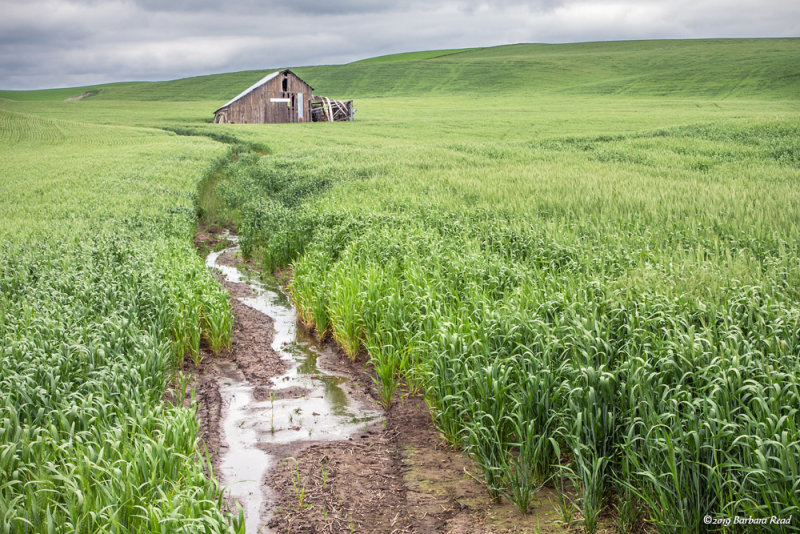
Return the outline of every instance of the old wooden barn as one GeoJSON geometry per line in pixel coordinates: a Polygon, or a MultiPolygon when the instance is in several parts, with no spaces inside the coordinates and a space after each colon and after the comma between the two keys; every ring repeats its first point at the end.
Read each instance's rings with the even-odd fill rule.
{"type": "Polygon", "coordinates": [[[292,123],[310,121],[352,121],[356,111],[351,100],[343,101],[312,95],[313,88],[291,71],[287,69],[274,72],[264,77],[214,112],[214,123],[244,124],[263,123],[292,123]]]}
{"type": "Polygon", "coordinates": [[[313,88],[291,71],[287,69],[274,72],[264,77],[214,112],[214,123],[221,123],[245,124],[250,123],[295,123],[310,120],[311,102],[313,88]]]}

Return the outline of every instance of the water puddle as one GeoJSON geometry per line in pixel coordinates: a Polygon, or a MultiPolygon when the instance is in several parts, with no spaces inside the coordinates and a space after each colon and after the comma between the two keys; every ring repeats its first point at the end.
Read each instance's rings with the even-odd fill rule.
{"type": "MultiPolygon", "coordinates": [[[[297,329],[296,312],[291,302],[275,283],[252,280],[235,268],[218,263],[219,258],[225,251],[209,253],[205,265],[221,272],[227,281],[246,284],[253,289],[252,296],[238,299],[244,304],[269,316],[274,324],[272,347],[288,365],[285,373],[272,379],[273,384],[266,400],[256,400],[253,386],[231,360],[218,365],[224,376],[219,389],[224,403],[223,416],[224,445],[222,449],[219,477],[229,494],[241,504],[245,514],[247,533],[266,532],[264,526],[269,517],[268,494],[263,484],[269,469],[281,458],[291,453],[292,445],[312,441],[345,440],[381,416],[379,411],[360,409],[343,388],[348,378],[327,372],[317,366],[318,358],[336,357],[302,329],[297,329]],[[281,449],[285,454],[276,454],[281,449]]],[[[238,245],[227,249],[236,253],[238,245]]],[[[235,236],[225,236],[234,241],[235,236]]]]}

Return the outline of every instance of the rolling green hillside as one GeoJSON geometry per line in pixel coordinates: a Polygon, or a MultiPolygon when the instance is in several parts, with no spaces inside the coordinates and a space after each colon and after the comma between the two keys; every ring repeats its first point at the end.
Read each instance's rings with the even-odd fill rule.
{"type": "Polygon", "coordinates": [[[420,60],[431,59],[447,55],[453,55],[476,50],[476,48],[464,48],[460,49],[450,49],[410,52],[391,54],[369,58],[353,62],[352,64],[377,63],[420,60]]]}
{"type": "Polygon", "coordinates": [[[320,91],[338,95],[367,96],[468,93],[516,95],[532,95],[544,92],[587,94],[623,94],[649,96],[709,96],[717,98],[730,96],[795,97],[800,93],[800,39],[795,39],[760,40],[632,41],[559,45],[525,44],[487,48],[429,59],[396,63],[359,63],[336,67],[320,67],[297,70],[320,91]]]}
{"type": "MultiPolygon", "coordinates": [[[[619,94],[638,96],[797,98],[800,94],[800,39],[743,39],[605,42],[555,45],[543,44],[520,44],[487,48],[420,52],[377,57],[344,65],[301,67],[293,69],[314,87],[317,93],[337,97],[448,95],[456,93],[531,96],[544,93],[558,93],[590,95],[619,94]]],[[[100,90],[93,100],[161,100],[176,101],[213,100],[223,103],[273,69],[194,77],[162,82],[134,82],[42,91],[0,91],[0,98],[15,100],[59,100],[91,90],[100,90]]]]}

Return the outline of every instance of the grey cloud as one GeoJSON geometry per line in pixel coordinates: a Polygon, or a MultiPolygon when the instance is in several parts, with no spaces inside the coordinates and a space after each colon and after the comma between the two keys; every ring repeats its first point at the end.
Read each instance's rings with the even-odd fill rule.
{"type": "Polygon", "coordinates": [[[24,28],[22,27],[0,28],[0,47],[14,47],[24,43],[55,43],[78,42],[85,39],[85,33],[74,28],[55,28],[33,27],[24,28]]]}
{"type": "MultiPolygon", "coordinates": [[[[426,6],[434,6],[438,3],[424,0],[297,0],[293,1],[279,0],[235,0],[222,3],[218,0],[125,0],[126,3],[151,12],[188,13],[203,13],[224,19],[229,14],[241,15],[246,14],[259,16],[270,13],[291,14],[298,14],[310,17],[325,15],[345,15],[407,11],[426,6]]],[[[547,11],[564,4],[566,0],[531,0],[527,1],[513,0],[455,0],[448,2],[439,2],[438,5],[449,5],[463,12],[474,12],[483,7],[494,9],[502,9],[512,6],[523,5],[534,11],[547,11]]],[[[103,0],[73,0],[73,3],[89,6],[103,5],[103,0]]]]}
{"type": "Polygon", "coordinates": [[[277,1],[239,0],[222,4],[217,0],[179,0],[168,2],[157,0],[133,0],[136,5],[148,11],[187,12],[197,12],[214,13],[221,17],[228,13],[244,14],[285,13],[303,14],[309,16],[329,14],[341,14],[370,13],[390,11],[403,6],[408,6],[410,2],[373,0],[344,0],[333,2],[322,0],[277,1]]]}

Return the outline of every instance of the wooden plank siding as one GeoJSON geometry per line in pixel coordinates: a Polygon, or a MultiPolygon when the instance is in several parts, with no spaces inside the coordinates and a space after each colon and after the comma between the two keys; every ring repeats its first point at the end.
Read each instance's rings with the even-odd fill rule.
{"type": "Polygon", "coordinates": [[[297,98],[302,94],[305,121],[310,121],[311,100],[313,88],[290,71],[286,69],[272,79],[261,85],[215,112],[215,122],[220,122],[240,124],[265,123],[284,123],[299,122],[297,98]],[[288,98],[290,102],[270,102],[274,98],[288,98]]]}

